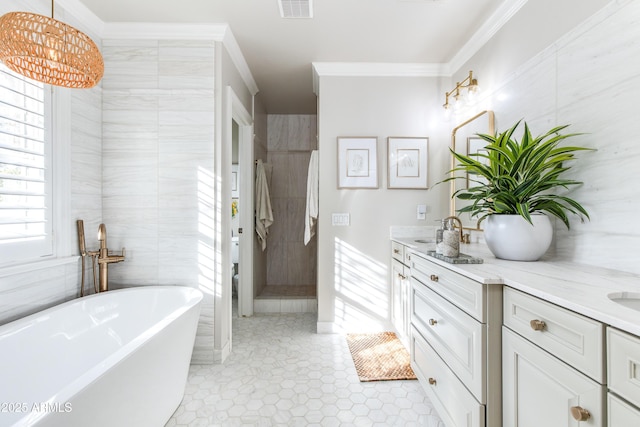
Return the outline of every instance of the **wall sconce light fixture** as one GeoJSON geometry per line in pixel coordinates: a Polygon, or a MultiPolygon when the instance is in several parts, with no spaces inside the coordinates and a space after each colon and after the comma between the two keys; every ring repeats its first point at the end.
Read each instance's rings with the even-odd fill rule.
{"type": "Polygon", "coordinates": [[[450,110],[461,103],[465,97],[464,94],[464,89],[467,90],[466,100],[472,100],[479,90],[478,81],[473,76],[472,71],[469,71],[469,75],[461,82],[457,82],[455,88],[448,92],[446,92],[445,103],[443,106],[446,110],[450,110]]]}

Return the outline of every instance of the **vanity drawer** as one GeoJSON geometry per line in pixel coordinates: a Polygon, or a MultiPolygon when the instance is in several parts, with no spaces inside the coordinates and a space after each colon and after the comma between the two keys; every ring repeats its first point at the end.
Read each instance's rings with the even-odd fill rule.
{"type": "Polygon", "coordinates": [[[486,314],[483,309],[484,305],[484,288],[482,284],[467,278],[446,268],[440,266],[414,253],[411,259],[410,265],[412,278],[419,281],[482,323],[486,323],[486,314]]]}
{"type": "Polygon", "coordinates": [[[442,360],[431,346],[420,335],[418,331],[414,329],[411,335],[411,357],[412,367],[424,388],[426,393],[440,417],[448,427],[485,427],[485,407],[477,401],[442,360]]]}
{"type": "Polygon", "coordinates": [[[607,357],[608,383],[610,389],[622,397],[628,400],[635,405],[640,406],[640,338],[636,336],[608,327],[607,330],[607,345],[608,353],[607,357]]]}
{"type": "Polygon", "coordinates": [[[400,262],[405,263],[405,246],[395,241],[391,241],[392,247],[392,258],[395,259],[400,262]]]}
{"type": "Polygon", "coordinates": [[[604,373],[604,324],[524,293],[506,287],[504,291],[504,324],[508,327],[555,356],[589,376],[600,383],[605,383],[604,373]]]}
{"type": "Polygon", "coordinates": [[[608,393],[608,427],[619,427],[640,426],[640,410],[634,407],[611,393],[608,393]]]}
{"type": "Polygon", "coordinates": [[[451,369],[481,403],[486,403],[485,382],[486,372],[484,368],[485,362],[486,325],[479,322],[419,282],[414,282],[412,286],[412,324],[422,336],[437,352],[451,369]]]}

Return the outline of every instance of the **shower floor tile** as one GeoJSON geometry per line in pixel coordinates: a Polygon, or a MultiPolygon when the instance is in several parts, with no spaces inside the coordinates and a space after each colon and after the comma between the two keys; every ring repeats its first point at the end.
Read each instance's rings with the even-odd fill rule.
{"type": "Polygon", "coordinates": [[[316,334],[317,313],[288,313],[283,314],[260,314],[247,318],[233,318],[233,352],[223,365],[191,365],[184,400],[165,427],[252,426],[408,426],[444,427],[417,381],[388,381],[360,383],[344,336],[337,334],[316,334]]]}

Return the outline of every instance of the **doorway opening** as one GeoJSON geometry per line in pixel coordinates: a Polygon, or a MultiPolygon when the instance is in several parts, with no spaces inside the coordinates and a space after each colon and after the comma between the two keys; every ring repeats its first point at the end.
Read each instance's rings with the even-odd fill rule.
{"type": "Polygon", "coordinates": [[[317,115],[268,114],[267,119],[267,163],[271,165],[270,192],[274,221],[269,230],[266,253],[266,285],[257,290],[253,308],[257,312],[317,312],[317,235],[305,246],[304,239],[305,215],[307,195],[307,181],[311,152],[317,148],[317,115]]]}
{"type": "Polygon", "coordinates": [[[231,257],[232,265],[230,277],[230,284],[232,294],[230,312],[241,317],[252,316],[254,292],[253,287],[253,268],[254,202],[253,131],[253,124],[251,116],[229,87],[231,103],[231,214],[231,257]]]}

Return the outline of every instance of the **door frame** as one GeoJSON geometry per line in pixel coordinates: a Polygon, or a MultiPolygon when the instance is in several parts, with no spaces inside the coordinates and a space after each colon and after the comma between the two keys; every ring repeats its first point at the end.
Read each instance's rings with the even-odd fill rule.
{"type": "MultiPolygon", "coordinates": [[[[228,126],[231,130],[234,120],[238,126],[238,147],[240,201],[239,218],[239,225],[243,231],[239,236],[239,245],[238,316],[245,317],[253,315],[253,252],[254,218],[254,182],[255,178],[254,157],[253,118],[233,90],[231,86],[227,86],[228,111],[230,110],[228,126]]],[[[232,280],[228,280],[228,286],[232,286],[232,280]]]]}

